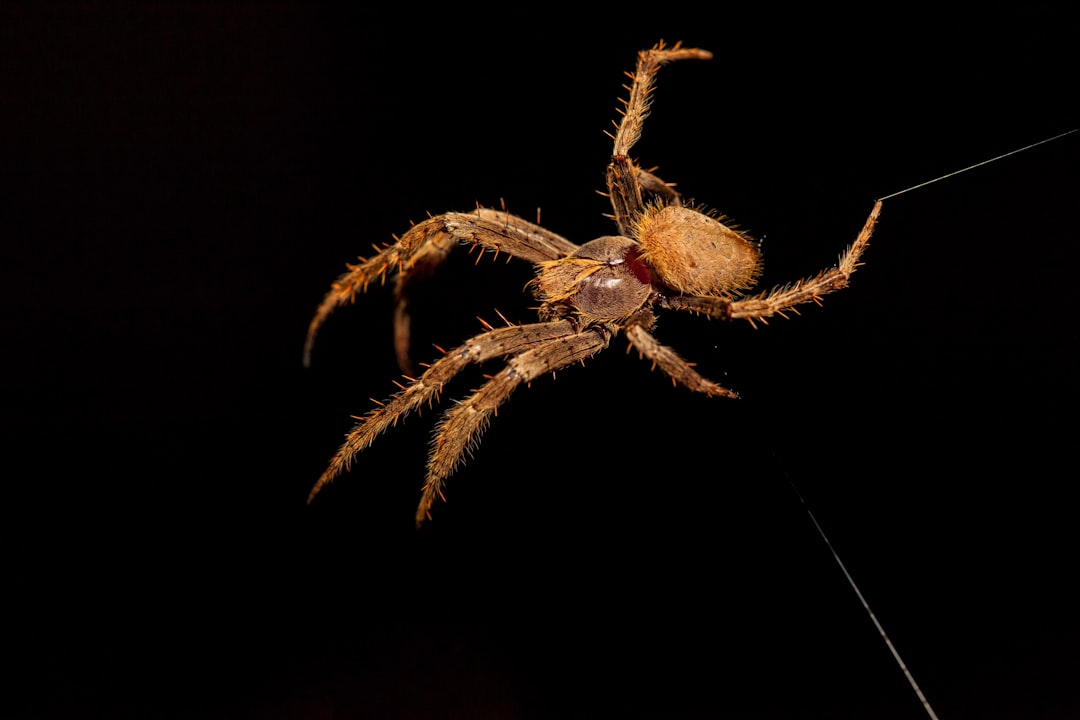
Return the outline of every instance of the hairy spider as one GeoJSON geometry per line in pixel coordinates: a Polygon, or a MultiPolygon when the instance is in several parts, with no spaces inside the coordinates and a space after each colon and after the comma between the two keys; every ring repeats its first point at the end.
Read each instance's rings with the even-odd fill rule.
{"type": "Polygon", "coordinates": [[[310,323],[303,360],[308,365],[315,335],[331,312],[395,270],[395,347],[402,370],[409,373],[409,333],[408,288],[443,262],[455,245],[463,244],[533,262],[536,274],[529,286],[539,302],[539,322],[487,329],[442,356],[394,395],[360,419],[309,494],[309,504],[324,486],[348,469],[354,457],[406,414],[438,399],[443,386],[469,365],[507,357],[505,366],[474,393],[445,412],[437,426],[416,518],[418,527],[428,518],[436,497],[443,497],[444,483],[479,440],[492,415],[517,387],[601,352],[619,332],[625,334],[631,346],[677,383],[709,396],[735,398],[737,394],[700,375],[674,351],[652,336],[656,308],[687,311],[722,319],[764,320],[845,287],[870,239],[882,205],[878,200],[853,244],[841,256],[837,265],[812,277],[753,296],[746,295],[758,278],[761,260],[756,242],[724,222],[724,218],[684,202],[672,186],[641,167],[629,156],[648,114],[656,72],[666,63],[687,59],[711,59],[709,51],[661,43],[640,53],[615,133],[613,153],[605,177],[618,235],[600,237],[581,245],[507,212],[481,207],[473,211],[437,215],[417,224],[376,255],[351,266],[333,284],[310,323]]]}

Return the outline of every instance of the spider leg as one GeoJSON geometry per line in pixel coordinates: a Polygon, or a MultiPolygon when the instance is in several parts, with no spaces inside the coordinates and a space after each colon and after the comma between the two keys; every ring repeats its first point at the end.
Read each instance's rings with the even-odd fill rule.
{"type": "Polygon", "coordinates": [[[738,394],[706,378],[695,371],[692,366],[669,347],[661,344],[649,331],[656,320],[652,313],[639,313],[631,318],[624,330],[633,348],[637,350],[640,356],[651,360],[654,368],[658,367],[671,378],[673,384],[681,384],[691,390],[715,397],[737,398],[738,394]]]}
{"type": "Polygon", "coordinates": [[[642,180],[645,179],[646,190],[650,190],[648,179],[659,179],[649,174],[645,174],[629,156],[630,150],[639,140],[644,121],[648,115],[656,73],[663,64],[686,59],[711,59],[712,54],[704,50],[692,48],[682,48],[678,43],[668,49],[662,42],[652,48],[639,52],[635,73],[626,75],[632,79],[628,98],[623,101],[622,119],[617,126],[612,157],[607,169],[607,188],[614,212],[614,217],[621,235],[632,236],[633,219],[644,209],[642,180]]]}
{"type": "Polygon", "coordinates": [[[670,205],[681,206],[681,196],[675,189],[673,184],[667,183],[651,172],[639,169],[638,176],[638,181],[641,191],[652,195],[659,198],[666,205],[670,205]]]}
{"type": "Polygon", "coordinates": [[[538,377],[583,360],[602,350],[608,345],[612,332],[607,326],[596,326],[582,333],[564,334],[553,334],[545,342],[510,359],[506,367],[468,398],[458,403],[445,413],[438,427],[429,458],[428,471],[416,517],[418,527],[429,517],[436,498],[442,497],[445,480],[477,445],[492,416],[517,387],[538,377]]]}
{"type": "Polygon", "coordinates": [[[756,319],[767,323],[767,318],[777,315],[783,316],[784,312],[800,304],[811,302],[820,303],[821,297],[847,287],[850,277],[862,263],[858,261],[868,245],[881,211],[882,203],[879,199],[875,204],[856,239],[840,257],[837,265],[814,276],[772,290],[755,297],[736,300],[717,297],[674,296],[659,298],[655,303],[663,308],[696,312],[723,319],[745,319],[753,323],[756,319]]]}
{"type": "Polygon", "coordinates": [[[428,280],[454,247],[452,242],[444,249],[432,242],[428,247],[439,249],[426,253],[418,252],[413,258],[407,271],[398,273],[395,278],[394,289],[393,331],[395,355],[399,369],[407,375],[411,376],[415,374],[414,364],[410,354],[411,340],[411,322],[410,301],[411,289],[428,280]]]}
{"type": "MultiPolygon", "coordinates": [[[[414,226],[394,243],[372,257],[353,265],[334,282],[322,301],[309,325],[304,348],[304,366],[310,365],[311,353],[317,333],[328,317],[336,308],[349,303],[374,280],[384,281],[388,272],[398,272],[400,292],[404,292],[413,273],[428,274],[443,262],[455,245],[463,243],[480,245],[484,249],[534,262],[557,259],[573,252],[578,247],[574,243],[540,226],[508,213],[487,208],[479,208],[471,213],[450,213],[430,218],[414,226]]],[[[408,311],[406,302],[396,313],[398,325],[395,335],[398,358],[408,357],[408,311]]]]}
{"type": "Polygon", "coordinates": [[[310,492],[307,501],[309,505],[323,487],[348,469],[354,457],[372,444],[376,437],[426,402],[433,403],[444,385],[470,364],[483,362],[496,357],[520,354],[539,344],[576,335],[572,322],[560,321],[512,326],[491,330],[476,336],[450,351],[399,392],[364,416],[347,435],[346,439],[310,492]]]}
{"type": "MultiPolygon", "coordinates": [[[[680,207],[682,206],[682,198],[673,183],[667,183],[654,173],[638,168],[638,181],[643,205],[654,200],[659,201],[662,205],[680,207]]],[[[633,228],[620,224],[619,231],[624,234],[633,232],[633,228]]],[[[615,214],[606,214],[605,216],[615,220],[615,214]]],[[[605,197],[611,197],[610,193],[600,193],[605,197]]]]}

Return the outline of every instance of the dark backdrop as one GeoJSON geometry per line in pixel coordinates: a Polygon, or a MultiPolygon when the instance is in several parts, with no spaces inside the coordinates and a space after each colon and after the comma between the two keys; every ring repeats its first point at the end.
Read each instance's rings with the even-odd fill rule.
{"type": "MultiPolygon", "coordinates": [[[[664,68],[638,158],[765,241],[766,287],[817,272],[852,240],[876,198],[1074,128],[1076,21],[1049,3],[957,10],[889,5],[868,11],[651,9],[641,17],[622,4],[591,20],[579,9],[342,11],[313,3],[6,3],[0,12],[0,149],[4,394],[5,717],[923,717],[919,703],[798,500],[802,493],[941,717],[1066,718],[1080,713],[1074,581],[1077,534],[1071,505],[1076,401],[1077,134],[886,202],[876,238],[849,290],[760,329],[665,314],[656,334],[743,399],[709,400],[675,387],[615,341],[609,352],[515,394],[422,532],[411,524],[436,409],[388,433],[309,509],[303,499],[352,420],[395,389],[388,292],[377,287],[328,322],[306,372],[300,352],[309,316],[343,265],[430,213],[500,203],[579,242],[613,231],[601,191],[614,111],[637,50],[662,39],[710,48],[716,59],[664,68]]],[[[417,348],[449,347],[479,330],[476,316],[529,321],[528,265],[481,263],[460,254],[441,272],[417,306],[417,348]]],[[[444,399],[465,395],[483,377],[467,372],[444,399]]]]}

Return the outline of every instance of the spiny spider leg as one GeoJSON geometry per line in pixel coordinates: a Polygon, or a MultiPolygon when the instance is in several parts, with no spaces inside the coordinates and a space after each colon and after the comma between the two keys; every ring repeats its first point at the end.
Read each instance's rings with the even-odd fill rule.
{"type": "Polygon", "coordinates": [[[669,309],[690,311],[722,319],[745,319],[753,323],[756,319],[767,323],[767,318],[777,315],[783,316],[785,311],[807,302],[820,302],[820,297],[847,287],[850,277],[860,265],[859,258],[868,245],[881,211],[882,200],[875,203],[864,225],[853,244],[841,255],[837,265],[814,276],[772,290],[752,298],[733,300],[717,297],[700,297],[681,295],[659,298],[657,305],[669,309]]]}
{"type": "Polygon", "coordinates": [[[377,436],[424,403],[433,403],[444,385],[470,364],[483,362],[496,357],[514,355],[525,352],[537,345],[570,336],[577,336],[572,321],[561,320],[498,328],[478,335],[446,353],[442,358],[430,365],[422,375],[362,418],[347,435],[346,439],[310,492],[307,501],[310,504],[319,491],[339,475],[348,470],[352,460],[357,454],[371,445],[377,436]]]}
{"type": "Polygon", "coordinates": [[[641,191],[656,196],[661,199],[664,205],[682,206],[680,195],[675,189],[673,184],[665,182],[659,177],[648,171],[639,169],[638,174],[638,181],[641,191]]]}
{"type": "MultiPolygon", "coordinates": [[[[638,181],[642,203],[646,205],[649,200],[657,199],[664,205],[668,206],[681,207],[683,203],[680,193],[676,190],[674,184],[666,182],[656,175],[649,171],[638,169],[638,181]]],[[[609,213],[604,216],[614,220],[616,215],[609,213]]],[[[610,198],[610,193],[599,193],[610,198]]]]}
{"type": "MultiPolygon", "coordinates": [[[[304,365],[309,367],[312,350],[317,333],[328,317],[336,308],[352,302],[356,294],[365,292],[369,284],[377,278],[381,283],[389,271],[408,276],[417,267],[419,272],[429,272],[444,260],[457,243],[479,244],[484,249],[533,262],[558,259],[573,252],[578,246],[563,237],[540,226],[503,211],[480,207],[470,213],[450,213],[433,217],[415,225],[399,239],[376,255],[352,266],[333,283],[310,323],[304,348],[304,365]]],[[[398,349],[399,358],[407,354],[407,337],[405,337],[406,350],[398,349]]],[[[395,334],[397,343],[402,341],[400,328],[395,334]]],[[[402,319],[407,318],[407,312],[402,308],[402,319]]],[[[403,289],[409,282],[404,279],[403,289]]]]}
{"type": "MultiPolygon", "coordinates": [[[[597,326],[585,332],[565,334],[560,337],[554,331],[545,343],[510,358],[506,367],[468,398],[458,403],[444,414],[439,424],[429,457],[428,472],[416,517],[417,527],[430,517],[430,510],[436,499],[442,496],[442,489],[446,479],[478,443],[492,416],[517,387],[538,377],[583,360],[606,348],[613,331],[603,326],[597,326]]],[[[570,323],[563,321],[549,324],[561,328],[570,323]]]]}
{"type": "MultiPolygon", "coordinates": [[[[632,237],[634,219],[643,211],[645,204],[642,194],[642,172],[629,156],[630,151],[639,139],[644,121],[648,115],[656,74],[661,66],[670,62],[687,59],[712,59],[712,53],[697,48],[682,48],[678,43],[668,49],[661,42],[652,49],[639,51],[635,74],[626,73],[632,80],[622,117],[615,134],[612,158],[607,170],[607,182],[608,192],[613,208],[613,217],[621,235],[632,237]]],[[[648,173],[646,178],[660,180],[648,173]]]]}
{"type": "Polygon", "coordinates": [[[693,391],[716,397],[738,398],[738,394],[704,377],[695,371],[690,364],[669,347],[662,344],[647,331],[655,324],[655,316],[649,311],[640,311],[630,319],[624,329],[632,347],[636,349],[641,357],[651,360],[654,367],[658,367],[676,383],[681,384],[693,391]]]}

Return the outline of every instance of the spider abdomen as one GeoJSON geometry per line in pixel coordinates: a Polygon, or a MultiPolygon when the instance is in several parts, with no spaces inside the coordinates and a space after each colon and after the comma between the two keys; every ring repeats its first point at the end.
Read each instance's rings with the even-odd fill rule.
{"type": "Polygon", "coordinates": [[[716,296],[729,297],[753,287],[760,272],[760,255],[756,246],[748,237],[712,217],[692,208],[683,206],[655,206],[643,213],[635,231],[642,250],[642,257],[662,283],[682,293],[698,296],[716,296]]]}
{"type": "Polygon", "coordinates": [[[650,297],[651,289],[647,268],[641,263],[637,244],[629,238],[618,236],[604,236],[586,243],[566,258],[540,263],[536,281],[539,298],[546,304],[561,303],[571,307],[590,321],[616,321],[624,319],[642,307],[650,297]]]}

